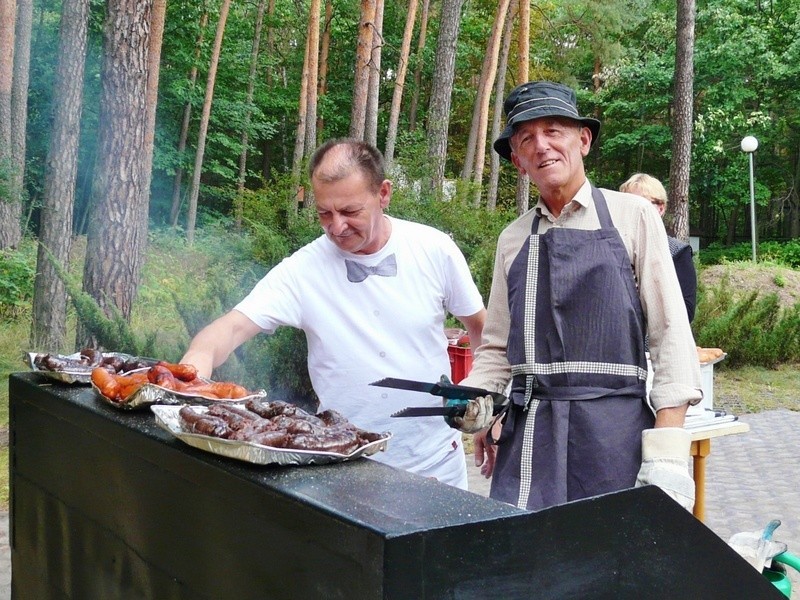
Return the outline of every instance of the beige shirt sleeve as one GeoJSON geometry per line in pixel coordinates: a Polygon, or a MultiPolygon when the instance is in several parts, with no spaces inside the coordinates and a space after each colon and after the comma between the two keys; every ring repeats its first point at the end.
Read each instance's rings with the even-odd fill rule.
{"type": "MultiPolygon", "coordinates": [[[[651,401],[656,410],[697,402],[701,399],[699,366],[693,337],[669,250],[665,231],[658,214],[647,201],[637,196],[603,189],[613,223],[620,233],[634,269],[649,336],[649,346],[654,373],[651,401]]],[[[541,214],[538,234],[552,227],[595,229],[600,227],[588,180],[555,220],[542,203],[509,225],[499,237],[482,346],[476,349],[472,371],[462,384],[502,392],[510,378],[510,367],[505,353],[510,325],[507,277],[510,266],[530,233],[531,225],[536,212],[541,214]]]]}

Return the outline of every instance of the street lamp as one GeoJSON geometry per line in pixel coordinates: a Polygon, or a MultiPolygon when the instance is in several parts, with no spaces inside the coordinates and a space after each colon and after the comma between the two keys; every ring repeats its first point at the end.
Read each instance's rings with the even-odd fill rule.
{"type": "Polygon", "coordinates": [[[754,176],[753,155],[758,147],[758,140],[753,136],[745,136],[741,142],[741,150],[749,155],[750,191],[751,217],[752,256],[753,262],[757,261],[756,252],[756,224],[755,211],[754,188],[754,176]]]}

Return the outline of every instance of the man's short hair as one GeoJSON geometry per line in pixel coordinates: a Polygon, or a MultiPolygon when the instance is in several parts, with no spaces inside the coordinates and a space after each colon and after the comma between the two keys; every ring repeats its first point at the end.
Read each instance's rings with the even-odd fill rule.
{"type": "Polygon", "coordinates": [[[656,178],[644,173],[637,173],[633,175],[624,183],[620,187],[620,192],[632,193],[644,197],[649,200],[666,206],[668,198],[667,193],[662,183],[656,178]]]}
{"type": "Polygon", "coordinates": [[[385,169],[383,157],[379,150],[369,143],[360,140],[349,138],[331,139],[322,145],[313,154],[309,164],[309,174],[312,180],[316,178],[320,182],[335,182],[343,179],[358,170],[367,178],[372,191],[377,192],[385,179],[385,169]]]}

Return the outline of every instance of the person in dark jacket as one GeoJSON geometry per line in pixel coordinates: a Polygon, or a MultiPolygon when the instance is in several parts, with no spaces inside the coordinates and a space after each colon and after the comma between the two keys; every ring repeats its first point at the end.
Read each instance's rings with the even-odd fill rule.
{"type": "MultiPolygon", "coordinates": [[[[697,285],[697,279],[691,246],[673,237],[668,236],[668,244],[682,292],[689,320],[692,323],[695,314],[697,285]]],[[[667,202],[667,192],[659,180],[647,174],[641,173],[636,173],[620,186],[620,191],[635,194],[643,197],[654,205],[662,218],[665,213],[667,202]]]]}

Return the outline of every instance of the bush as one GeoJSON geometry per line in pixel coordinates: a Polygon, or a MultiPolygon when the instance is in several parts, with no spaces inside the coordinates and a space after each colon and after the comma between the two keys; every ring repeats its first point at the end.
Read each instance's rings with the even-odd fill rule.
{"type": "MultiPolygon", "coordinates": [[[[770,262],[792,268],[800,268],[800,240],[794,239],[786,242],[770,241],[761,242],[757,246],[756,251],[758,262],[770,262]]],[[[699,259],[702,265],[711,265],[731,262],[752,260],[752,242],[738,244],[728,247],[713,243],[699,253],[699,259]]]]}
{"type": "Polygon", "coordinates": [[[501,231],[517,217],[513,211],[499,209],[492,212],[471,207],[463,200],[456,199],[446,202],[422,199],[417,201],[407,189],[394,192],[388,212],[397,217],[426,224],[449,234],[465,256],[484,302],[488,301],[491,284],[497,240],[501,231]]]}
{"type": "Polygon", "coordinates": [[[16,317],[30,308],[32,302],[36,269],[36,259],[35,244],[24,242],[19,249],[9,249],[0,251],[0,318],[7,319],[16,317]]]}
{"type": "Polygon", "coordinates": [[[782,309],[775,293],[758,298],[758,292],[753,292],[737,301],[726,279],[717,286],[709,290],[702,286],[698,287],[698,299],[697,316],[692,326],[698,346],[723,348],[728,354],[727,359],[719,366],[733,368],[745,365],[773,368],[779,364],[800,360],[800,303],[789,309],[782,309]]]}

